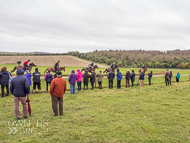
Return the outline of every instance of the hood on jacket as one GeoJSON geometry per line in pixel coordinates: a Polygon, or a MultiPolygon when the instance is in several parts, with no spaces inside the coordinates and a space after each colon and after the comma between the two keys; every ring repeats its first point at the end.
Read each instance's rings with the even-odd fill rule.
{"type": "Polygon", "coordinates": [[[72,70],[71,73],[75,73],[75,70],[72,70]]]}
{"type": "Polygon", "coordinates": [[[117,72],[119,72],[119,68],[118,67],[117,72]]]}
{"type": "Polygon", "coordinates": [[[80,72],[80,69],[77,69],[77,72],[80,72]]]}
{"type": "Polygon", "coordinates": [[[152,75],[152,70],[151,73],[152,75]]]}
{"type": "Polygon", "coordinates": [[[22,75],[24,74],[24,70],[22,68],[18,68],[16,74],[19,75],[19,74],[22,75]]]}

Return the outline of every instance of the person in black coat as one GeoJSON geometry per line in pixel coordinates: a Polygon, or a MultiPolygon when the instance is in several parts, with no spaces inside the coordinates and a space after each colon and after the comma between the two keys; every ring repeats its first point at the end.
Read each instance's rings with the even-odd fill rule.
{"type": "Polygon", "coordinates": [[[152,71],[149,73],[148,74],[149,85],[151,85],[152,72],[152,71]]]}
{"type": "Polygon", "coordinates": [[[89,78],[92,76],[89,75],[87,69],[83,75],[83,77],[84,89],[85,91],[85,85],[87,87],[87,91],[88,89],[89,78]]]}
{"type": "Polygon", "coordinates": [[[24,70],[20,68],[18,68],[17,71],[17,76],[12,79],[10,85],[10,90],[11,92],[14,96],[15,110],[14,108],[15,115],[18,120],[20,119],[19,104],[19,102],[20,100],[23,106],[23,114],[24,118],[27,118],[28,114],[28,112],[26,102],[26,96],[29,96],[30,85],[29,84],[27,77],[23,76],[24,72],[24,70]]]}
{"type": "Polygon", "coordinates": [[[129,81],[131,77],[131,75],[129,71],[129,69],[128,69],[125,77],[126,81],[126,88],[129,87],[130,87],[130,82],[129,81]]]}
{"type": "Polygon", "coordinates": [[[133,69],[132,71],[131,78],[132,88],[134,84],[133,84],[135,80],[135,74],[133,69]]]}
{"type": "Polygon", "coordinates": [[[0,97],[4,97],[4,87],[6,87],[7,92],[6,96],[10,95],[9,94],[9,74],[6,67],[3,67],[1,68],[0,77],[1,90],[2,96],[0,97]]]}
{"type": "Polygon", "coordinates": [[[92,74],[90,76],[90,80],[92,88],[93,91],[94,88],[95,78],[95,74],[94,70],[92,70],[92,74]]]}
{"type": "Polygon", "coordinates": [[[171,81],[173,74],[172,76],[172,72],[173,71],[169,70],[170,73],[169,78],[170,78],[169,83],[171,86],[171,81]]]}
{"type": "Polygon", "coordinates": [[[110,71],[107,76],[107,77],[109,81],[109,89],[113,88],[113,79],[115,78],[115,74],[114,71],[113,73],[111,69],[110,71]]]}
{"type": "Polygon", "coordinates": [[[40,75],[41,75],[39,71],[38,73],[38,68],[35,68],[35,72],[33,74],[33,94],[35,94],[36,86],[37,85],[38,85],[39,93],[41,93],[41,84],[40,75]]]}

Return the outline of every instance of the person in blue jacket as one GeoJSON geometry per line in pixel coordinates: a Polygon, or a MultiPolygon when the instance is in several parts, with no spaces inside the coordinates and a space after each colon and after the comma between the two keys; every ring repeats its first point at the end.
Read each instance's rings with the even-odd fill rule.
{"type": "MultiPolygon", "coordinates": [[[[26,74],[24,76],[27,77],[29,83],[29,86],[31,86],[32,85],[31,78],[32,77],[30,73],[29,70],[26,70],[26,74]]],[[[30,90],[29,90],[29,95],[30,95],[30,90]]],[[[30,87],[29,87],[30,88],[30,87]]]]}
{"type": "Polygon", "coordinates": [[[141,73],[139,77],[140,83],[140,87],[143,86],[144,76],[145,76],[144,71],[145,70],[141,69],[141,73]]]}
{"type": "Polygon", "coordinates": [[[178,72],[177,71],[176,82],[179,82],[180,77],[180,73],[178,72]]]}
{"type": "Polygon", "coordinates": [[[131,78],[132,88],[134,84],[133,84],[135,80],[135,74],[133,69],[132,71],[131,78]]]}
{"type": "Polygon", "coordinates": [[[121,88],[121,84],[122,76],[121,72],[119,71],[119,67],[117,70],[117,89],[121,88]]]}

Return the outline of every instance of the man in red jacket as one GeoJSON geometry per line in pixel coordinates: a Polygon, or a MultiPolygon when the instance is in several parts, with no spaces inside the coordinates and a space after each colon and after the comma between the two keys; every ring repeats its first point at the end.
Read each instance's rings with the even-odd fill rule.
{"type": "Polygon", "coordinates": [[[30,59],[27,60],[29,61],[25,61],[23,64],[25,69],[26,68],[28,67],[28,62],[30,62],[30,59]]]}
{"type": "Polygon", "coordinates": [[[59,101],[59,114],[62,115],[63,115],[63,96],[66,91],[66,80],[63,78],[62,78],[61,74],[62,76],[62,72],[58,71],[57,73],[56,71],[57,76],[56,78],[52,80],[50,87],[50,94],[52,98],[52,108],[54,113],[53,116],[58,116],[58,113],[57,104],[59,101]]]}

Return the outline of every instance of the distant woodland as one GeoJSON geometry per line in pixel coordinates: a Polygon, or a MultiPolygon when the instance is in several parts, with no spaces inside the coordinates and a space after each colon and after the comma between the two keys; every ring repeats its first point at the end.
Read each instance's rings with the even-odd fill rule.
{"type": "Polygon", "coordinates": [[[97,50],[92,52],[86,53],[81,53],[77,51],[70,52],[66,53],[45,53],[41,52],[27,53],[3,53],[5,52],[0,53],[0,56],[25,56],[29,55],[32,56],[32,55],[36,56],[47,55],[45,56],[51,55],[55,55],[59,56],[64,55],[70,55],[78,57],[82,59],[89,60],[110,65],[114,62],[115,62],[117,66],[122,67],[142,67],[144,63],[145,67],[154,68],[175,68],[186,69],[190,69],[190,50],[182,50],[162,51],[153,51],[135,50],[131,50],[127,51],[123,50],[123,51],[119,50],[115,50],[115,51],[111,50],[107,51],[97,51],[97,50]]]}
{"type": "Polygon", "coordinates": [[[116,50],[116,51],[111,50],[107,51],[99,51],[95,50],[97,51],[87,53],[71,52],[67,53],[70,55],[77,56],[80,58],[97,62],[102,63],[106,63],[104,64],[111,65],[114,61],[120,67],[142,67],[144,63],[145,67],[153,68],[172,68],[189,69],[190,67],[190,50],[183,50],[163,51],[150,51],[138,50],[124,51],[120,51],[116,50]]]}

